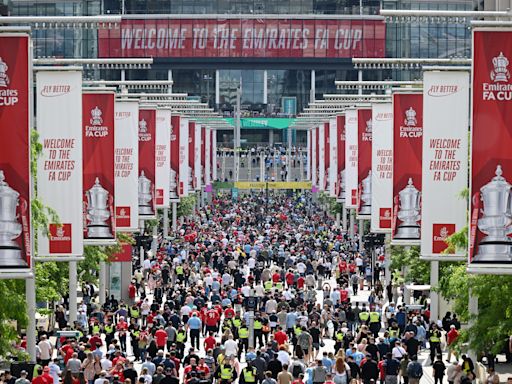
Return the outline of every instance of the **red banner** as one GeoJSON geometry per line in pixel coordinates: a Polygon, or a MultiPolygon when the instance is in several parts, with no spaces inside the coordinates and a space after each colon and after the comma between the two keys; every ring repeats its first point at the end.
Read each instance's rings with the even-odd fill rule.
{"type": "Polygon", "coordinates": [[[189,157],[188,158],[188,168],[190,172],[190,181],[194,190],[196,186],[195,171],[195,131],[196,125],[195,121],[189,120],[189,129],[188,131],[189,135],[188,140],[189,145],[188,150],[189,157]]]}
{"type": "Polygon", "coordinates": [[[509,62],[512,58],[512,29],[495,29],[483,30],[475,29],[473,36],[473,65],[472,78],[473,105],[472,112],[471,195],[470,260],[472,268],[475,263],[494,263],[511,264],[512,256],[511,222],[512,216],[510,204],[511,196],[512,170],[512,86],[509,62]]]}
{"type": "Polygon", "coordinates": [[[114,144],[114,106],[115,96],[113,92],[95,92],[93,93],[83,93],[82,100],[83,128],[82,132],[83,148],[83,181],[84,239],[115,239],[114,208],[114,144]]]}
{"type": "MultiPolygon", "coordinates": [[[[372,157],[372,109],[357,109],[358,117],[358,191],[360,191],[358,198],[358,211],[360,214],[371,215],[371,201],[361,201],[360,194],[364,193],[363,189],[363,180],[370,176],[369,173],[371,171],[372,157]]],[[[371,195],[369,197],[371,200],[371,195]]]]}
{"type": "Polygon", "coordinates": [[[2,133],[0,143],[0,188],[4,199],[2,203],[2,219],[5,224],[4,239],[0,245],[0,269],[25,268],[30,268],[31,261],[30,228],[30,165],[29,161],[30,135],[29,117],[30,113],[30,97],[29,90],[32,85],[32,80],[30,76],[29,49],[30,45],[29,36],[25,34],[0,34],[0,128],[2,133]]]}
{"type": "Polygon", "coordinates": [[[393,98],[393,181],[394,215],[393,220],[396,224],[393,229],[393,239],[420,240],[420,195],[414,192],[413,187],[420,193],[422,188],[422,153],[423,119],[423,95],[419,93],[394,93],[393,98]],[[401,191],[406,201],[400,201],[400,195],[401,191]],[[403,215],[411,214],[407,221],[403,215]],[[413,215],[415,209],[418,213],[413,215]],[[413,202],[411,196],[415,196],[413,202]],[[401,231],[399,235],[396,234],[401,231]]]}
{"type": "Polygon", "coordinates": [[[130,244],[123,244],[125,243],[121,244],[121,251],[112,255],[110,258],[109,262],[131,262],[132,260],[132,245],[130,244]]]}
{"type": "Polygon", "coordinates": [[[380,20],[341,20],[337,19],[307,20],[293,20],[283,19],[192,19],[123,20],[120,28],[104,29],[98,30],[98,57],[165,57],[174,58],[211,57],[228,58],[233,57],[260,58],[340,58],[363,57],[385,57],[385,24],[380,20]]]}
{"type": "Polygon", "coordinates": [[[345,169],[345,115],[338,115],[336,119],[337,133],[337,141],[338,139],[337,148],[337,176],[336,178],[337,182],[336,193],[339,199],[344,199],[344,196],[341,195],[342,191],[341,187],[342,185],[342,173],[345,169]]]}
{"type": "Polygon", "coordinates": [[[324,163],[325,167],[324,171],[325,175],[324,180],[325,178],[325,182],[326,186],[328,182],[328,178],[330,163],[330,140],[329,127],[329,123],[327,122],[325,123],[324,124],[324,140],[325,144],[324,155],[324,163]]]}
{"type": "Polygon", "coordinates": [[[152,216],[155,214],[155,176],[156,164],[155,160],[156,150],[156,109],[140,109],[139,112],[139,197],[139,215],[143,217],[152,216]]]}

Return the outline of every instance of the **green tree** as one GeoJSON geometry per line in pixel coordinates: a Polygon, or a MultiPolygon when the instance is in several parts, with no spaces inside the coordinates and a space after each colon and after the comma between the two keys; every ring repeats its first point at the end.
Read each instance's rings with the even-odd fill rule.
{"type": "Polygon", "coordinates": [[[180,198],[177,209],[177,217],[185,217],[189,216],[193,214],[196,203],[196,196],[192,194],[186,197],[184,197],[180,198]]]}
{"type": "Polygon", "coordinates": [[[418,246],[405,247],[401,246],[391,246],[391,261],[390,268],[393,274],[393,278],[397,283],[406,282],[410,282],[418,284],[429,284],[430,280],[430,263],[420,259],[420,247],[418,246]]]}

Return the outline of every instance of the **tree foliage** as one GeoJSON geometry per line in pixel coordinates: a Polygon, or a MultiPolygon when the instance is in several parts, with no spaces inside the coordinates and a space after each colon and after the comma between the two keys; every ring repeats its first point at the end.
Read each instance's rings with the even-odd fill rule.
{"type": "Polygon", "coordinates": [[[184,197],[180,198],[177,209],[177,217],[186,217],[192,215],[194,212],[195,207],[196,203],[196,196],[192,194],[186,197],[184,197]]]}
{"type": "Polygon", "coordinates": [[[397,283],[410,282],[418,284],[429,284],[430,280],[430,263],[420,259],[420,250],[419,246],[406,247],[400,246],[391,246],[391,263],[390,268],[393,274],[393,278],[397,283]]]}

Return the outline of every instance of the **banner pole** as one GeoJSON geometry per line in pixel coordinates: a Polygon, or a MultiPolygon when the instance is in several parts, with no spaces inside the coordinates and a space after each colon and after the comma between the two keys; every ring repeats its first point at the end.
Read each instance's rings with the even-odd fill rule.
{"type": "Polygon", "coordinates": [[[355,215],[355,209],[350,209],[349,213],[350,217],[350,223],[349,234],[351,239],[355,238],[354,237],[354,233],[355,215]]]}
{"type": "Polygon", "coordinates": [[[164,208],[163,211],[163,235],[164,239],[169,236],[169,208],[164,208]]]}
{"type": "Polygon", "coordinates": [[[172,231],[175,233],[177,229],[177,202],[173,201],[172,204],[172,231]]]}
{"type": "Polygon", "coordinates": [[[433,289],[438,285],[439,281],[439,261],[431,261],[430,284],[431,288],[430,291],[430,321],[438,322],[439,317],[439,294],[433,289]]]}
{"type": "Polygon", "coordinates": [[[99,301],[100,305],[104,304],[106,300],[106,265],[105,261],[100,261],[99,266],[99,301]]]}
{"type": "Polygon", "coordinates": [[[336,229],[339,229],[340,227],[340,216],[341,216],[340,212],[336,212],[336,229]]]}
{"type": "Polygon", "coordinates": [[[69,264],[69,323],[72,328],[77,320],[77,261],[70,261],[69,264]]]}
{"type": "Polygon", "coordinates": [[[363,244],[364,226],[364,222],[361,218],[358,223],[359,229],[359,250],[360,252],[363,248],[363,244]]]}
{"type": "MultiPolygon", "coordinates": [[[[36,362],[36,293],[35,276],[31,276],[25,280],[26,284],[25,286],[26,292],[27,313],[28,319],[26,339],[27,343],[27,353],[29,354],[31,362],[36,362]]],[[[33,261],[34,265],[32,266],[35,272],[35,262],[33,261]]]]}
{"type": "Polygon", "coordinates": [[[347,232],[347,211],[346,206],[347,205],[343,204],[342,211],[342,226],[344,231],[347,232]]]}
{"type": "MultiPolygon", "coordinates": [[[[391,262],[391,248],[390,244],[391,240],[391,235],[390,233],[386,233],[385,237],[385,241],[384,245],[385,249],[385,282],[386,286],[390,283],[392,279],[390,266],[391,262]]],[[[393,301],[392,298],[388,298],[389,302],[393,301]]]]}

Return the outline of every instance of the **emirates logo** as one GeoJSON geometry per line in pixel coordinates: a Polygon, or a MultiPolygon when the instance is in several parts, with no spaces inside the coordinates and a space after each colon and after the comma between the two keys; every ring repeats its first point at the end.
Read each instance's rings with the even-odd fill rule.
{"type": "Polygon", "coordinates": [[[389,219],[391,217],[391,213],[389,209],[388,209],[384,211],[384,218],[389,219]]]}
{"type": "Polygon", "coordinates": [[[509,60],[503,54],[501,51],[500,54],[492,59],[492,63],[494,68],[490,73],[491,79],[495,82],[507,82],[510,78],[510,74],[508,70],[509,60]]]}
{"type": "Polygon", "coordinates": [[[404,123],[406,126],[413,127],[417,125],[417,121],[416,117],[417,113],[416,112],[411,106],[407,111],[406,109],[404,123]]]}
{"type": "Polygon", "coordinates": [[[445,226],[440,229],[439,235],[442,240],[446,240],[446,239],[448,236],[448,230],[445,226]]]}
{"type": "Polygon", "coordinates": [[[90,124],[94,126],[99,126],[103,124],[102,113],[101,109],[97,106],[95,108],[91,110],[91,115],[90,124]]]}
{"type": "Polygon", "coordinates": [[[372,120],[370,119],[366,121],[366,132],[368,133],[372,133],[372,120]]]}
{"type": "Polygon", "coordinates": [[[0,87],[6,87],[8,86],[10,81],[8,76],[7,73],[8,68],[7,64],[3,61],[1,57],[0,58],[0,87]]]}
{"type": "Polygon", "coordinates": [[[60,238],[64,237],[65,233],[63,226],[58,226],[56,230],[56,237],[60,238]]]}
{"type": "Polygon", "coordinates": [[[123,216],[122,217],[126,216],[126,211],[123,207],[121,210],[120,208],[119,215],[119,216],[123,216]]]}

